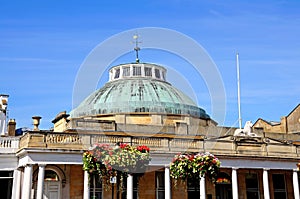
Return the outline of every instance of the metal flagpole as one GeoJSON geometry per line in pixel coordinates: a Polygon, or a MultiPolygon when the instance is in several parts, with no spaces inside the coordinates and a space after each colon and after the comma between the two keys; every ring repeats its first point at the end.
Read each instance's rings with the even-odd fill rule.
{"type": "Polygon", "coordinates": [[[237,78],[238,94],[238,115],[239,127],[241,130],[242,126],[241,110],[240,94],[240,76],[239,61],[239,55],[237,52],[236,57],[237,73],[237,78]]]}

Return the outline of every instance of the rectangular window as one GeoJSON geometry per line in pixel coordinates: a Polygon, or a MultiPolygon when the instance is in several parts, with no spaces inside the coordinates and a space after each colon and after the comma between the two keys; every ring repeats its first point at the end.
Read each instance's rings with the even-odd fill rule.
{"type": "Polygon", "coordinates": [[[118,69],[120,68],[116,69],[114,79],[118,79],[120,75],[120,69],[118,69]]]}
{"type": "Polygon", "coordinates": [[[155,69],[155,76],[156,78],[160,78],[160,73],[159,69],[155,69]]]}
{"type": "Polygon", "coordinates": [[[145,76],[151,77],[152,75],[152,68],[146,67],[144,68],[145,72],[145,76]]]}
{"type": "Polygon", "coordinates": [[[165,187],[164,180],[165,182],[164,172],[159,171],[157,172],[156,173],[156,199],[164,199],[165,197],[165,187]]]}
{"type": "Polygon", "coordinates": [[[124,67],[123,70],[123,76],[126,77],[126,76],[130,76],[130,67],[124,67]]]}
{"type": "Polygon", "coordinates": [[[284,199],[288,198],[286,196],[286,190],[285,179],[284,174],[272,174],[272,178],[274,194],[274,199],[284,199]]]}
{"type": "Polygon", "coordinates": [[[90,187],[90,198],[93,199],[102,199],[102,178],[98,175],[94,174],[90,174],[90,183],[89,181],[90,187]]]}
{"type": "Polygon", "coordinates": [[[13,175],[13,171],[0,171],[0,192],[1,198],[11,198],[12,191],[13,175]]]}
{"type": "Polygon", "coordinates": [[[250,173],[246,175],[246,180],[245,178],[246,185],[246,189],[247,199],[259,199],[259,189],[258,178],[256,173],[250,173]]]}
{"type": "Polygon", "coordinates": [[[163,80],[166,80],[165,72],[163,70],[162,75],[163,80]]]}
{"type": "Polygon", "coordinates": [[[200,194],[200,179],[196,178],[188,178],[187,183],[188,199],[190,199],[199,198],[200,194]]]}
{"type": "Polygon", "coordinates": [[[141,67],[133,66],[133,76],[141,76],[141,67]]]}

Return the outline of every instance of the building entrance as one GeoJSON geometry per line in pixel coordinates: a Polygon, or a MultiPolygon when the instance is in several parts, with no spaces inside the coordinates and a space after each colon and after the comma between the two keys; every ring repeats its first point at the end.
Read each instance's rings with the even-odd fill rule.
{"type": "Polygon", "coordinates": [[[43,199],[60,199],[61,197],[61,182],[58,176],[55,171],[50,170],[46,170],[45,175],[44,182],[44,186],[43,199]]]}
{"type": "Polygon", "coordinates": [[[60,182],[58,181],[45,181],[44,184],[44,194],[43,198],[46,199],[60,199],[60,182]]]}

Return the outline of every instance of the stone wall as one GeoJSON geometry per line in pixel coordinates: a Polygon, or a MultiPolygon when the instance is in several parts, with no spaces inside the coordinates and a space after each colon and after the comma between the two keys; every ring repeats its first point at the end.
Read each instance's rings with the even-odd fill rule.
{"type": "Polygon", "coordinates": [[[82,169],[82,165],[72,165],[70,168],[70,198],[75,199],[82,199],[83,197],[83,191],[84,183],[83,181],[84,177],[84,173],[82,169]]]}

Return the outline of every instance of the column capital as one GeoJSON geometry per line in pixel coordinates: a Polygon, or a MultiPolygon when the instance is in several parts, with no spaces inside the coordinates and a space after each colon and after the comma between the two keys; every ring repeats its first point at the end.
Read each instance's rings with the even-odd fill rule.
{"type": "Polygon", "coordinates": [[[232,170],[238,170],[240,168],[236,167],[232,167],[232,170]]]}
{"type": "Polygon", "coordinates": [[[271,169],[269,168],[263,168],[264,171],[269,171],[271,169]]]}
{"type": "Polygon", "coordinates": [[[46,167],[47,164],[38,164],[39,167],[46,167]]]}

